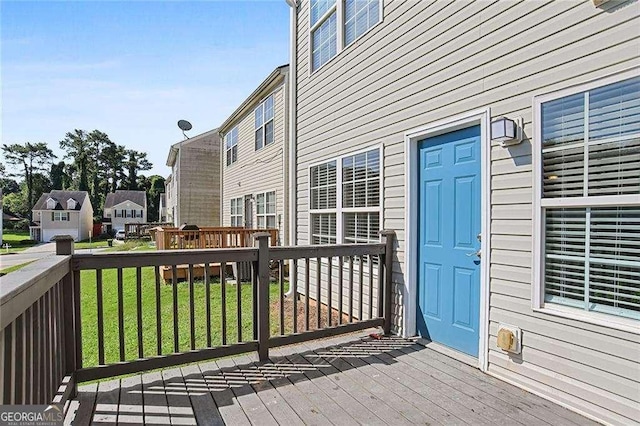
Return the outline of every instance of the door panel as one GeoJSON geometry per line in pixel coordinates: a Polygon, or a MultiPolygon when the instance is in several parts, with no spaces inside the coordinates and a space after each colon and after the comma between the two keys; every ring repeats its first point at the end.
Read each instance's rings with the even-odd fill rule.
{"type": "Polygon", "coordinates": [[[478,356],[480,284],[480,260],[476,253],[480,247],[479,235],[481,230],[481,188],[480,175],[481,167],[480,126],[475,126],[422,140],[419,144],[419,229],[418,244],[418,333],[427,338],[473,356],[478,356]]]}

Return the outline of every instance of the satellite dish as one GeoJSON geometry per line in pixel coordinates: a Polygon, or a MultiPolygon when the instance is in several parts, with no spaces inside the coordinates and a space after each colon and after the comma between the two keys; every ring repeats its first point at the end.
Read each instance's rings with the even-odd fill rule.
{"type": "Polygon", "coordinates": [[[186,120],[179,120],[177,124],[180,129],[184,131],[188,131],[192,129],[192,126],[190,122],[186,120]]]}
{"type": "Polygon", "coordinates": [[[187,135],[184,132],[192,129],[192,125],[189,121],[185,120],[179,120],[177,123],[178,126],[182,131],[185,138],[186,139],[188,139],[187,135]]]}

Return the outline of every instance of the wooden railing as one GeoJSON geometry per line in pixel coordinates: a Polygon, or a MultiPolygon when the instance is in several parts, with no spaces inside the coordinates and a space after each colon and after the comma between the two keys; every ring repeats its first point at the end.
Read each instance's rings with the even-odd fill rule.
{"type": "Polygon", "coordinates": [[[286,247],[269,247],[271,233],[254,234],[255,247],[176,251],[88,254],[73,254],[72,241],[58,240],[58,255],[35,263],[0,288],[3,369],[1,401],[5,403],[33,403],[62,402],[74,394],[76,383],[248,352],[257,351],[261,360],[269,358],[269,348],[379,326],[388,334],[391,327],[391,273],[394,233],[384,231],[381,243],[286,247]],[[251,266],[251,283],[244,284],[230,280],[226,271],[228,264],[247,261],[251,266]],[[163,283],[159,268],[169,264],[174,275],[178,265],[187,265],[188,275],[184,282],[163,283]],[[27,397],[25,384],[33,380],[30,371],[39,376],[27,397]],[[205,268],[203,279],[196,280],[195,267],[205,268]],[[68,385],[55,392],[61,382],[68,385]]]}
{"type": "Polygon", "coordinates": [[[203,227],[198,230],[189,231],[176,228],[158,228],[155,232],[155,238],[157,250],[173,250],[196,249],[223,248],[249,247],[253,246],[253,236],[259,232],[266,232],[270,234],[270,243],[273,247],[278,244],[278,229],[250,229],[239,227],[203,227]]]}

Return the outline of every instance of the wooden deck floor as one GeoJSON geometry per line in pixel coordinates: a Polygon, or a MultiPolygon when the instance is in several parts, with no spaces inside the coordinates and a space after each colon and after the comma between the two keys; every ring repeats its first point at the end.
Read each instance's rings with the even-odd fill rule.
{"type": "Polygon", "coordinates": [[[271,362],[259,364],[254,354],[134,376],[80,387],[78,397],[72,404],[66,424],[162,424],[241,425],[312,424],[323,425],[380,424],[399,425],[428,424],[581,425],[596,424],[586,418],[529,393],[486,375],[476,369],[461,363],[412,341],[396,338],[378,340],[359,334],[317,341],[271,350],[271,362]]]}

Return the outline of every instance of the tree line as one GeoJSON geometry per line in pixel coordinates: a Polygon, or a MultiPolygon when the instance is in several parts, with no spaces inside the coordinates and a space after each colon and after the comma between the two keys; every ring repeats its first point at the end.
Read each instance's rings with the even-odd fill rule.
{"type": "Polygon", "coordinates": [[[42,193],[56,189],[61,190],[82,190],[88,192],[94,211],[94,219],[99,222],[102,217],[104,201],[108,193],[121,189],[146,191],[149,221],[157,218],[159,206],[159,194],[164,191],[164,177],[157,175],[147,177],[140,172],[152,169],[152,164],[147,158],[147,153],[127,148],[112,141],[106,133],[96,130],[89,132],[77,129],[67,133],[58,145],[65,153],[60,161],[45,142],[4,144],[2,148],[4,164],[0,163],[0,186],[3,191],[3,211],[21,217],[30,219],[33,206],[42,193]]]}

